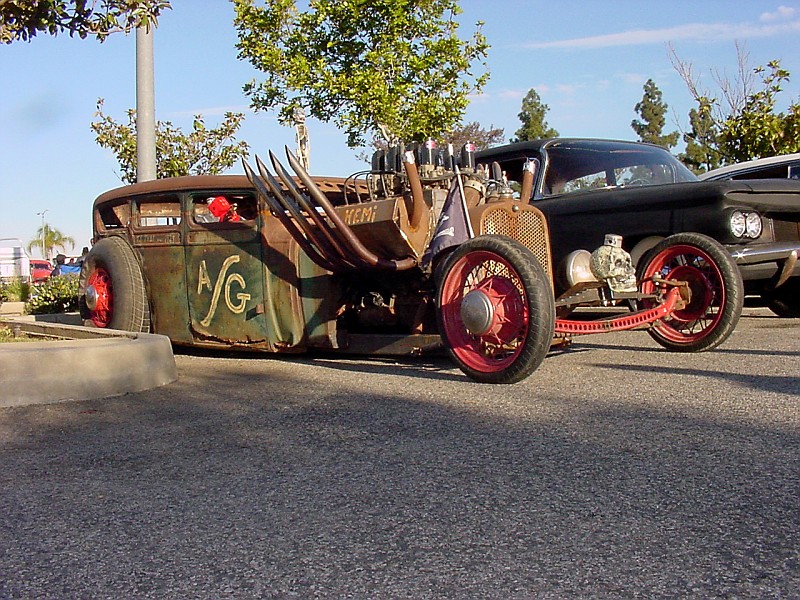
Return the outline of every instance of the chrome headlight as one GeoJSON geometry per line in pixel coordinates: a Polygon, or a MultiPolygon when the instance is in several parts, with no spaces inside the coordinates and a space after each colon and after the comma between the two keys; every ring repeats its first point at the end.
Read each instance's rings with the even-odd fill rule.
{"type": "Polygon", "coordinates": [[[729,227],[731,232],[734,237],[739,238],[745,237],[754,239],[760,237],[762,230],[761,218],[758,212],[752,211],[745,211],[735,210],[730,214],[729,227]]]}
{"type": "Polygon", "coordinates": [[[759,213],[755,212],[750,212],[745,216],[746,224],[746,235],[749,237],[754,239],[760,237],[762,232],[762,222],[759,213]]]}
{"type": "Polygon", "coordinates": [[[746,229],[746,216],[740,211],[734,211],[731,215],[729,224],[730,230],[734,237],[740,238],[744,236],[746,229]]]}

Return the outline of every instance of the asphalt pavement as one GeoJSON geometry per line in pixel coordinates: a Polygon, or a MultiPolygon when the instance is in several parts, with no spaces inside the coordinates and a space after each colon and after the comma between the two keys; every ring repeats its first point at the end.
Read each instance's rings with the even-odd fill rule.
{"type": "Polygon", "coordinates": [[[731,338],[719,351],[692,355],[664,352],[642,332],[585,337],[563,352],[553,352],[531,378],[513,387],[473,384],[445,359],[379,360],[176,352],[179,381],[159,388],[108,399],[0,409],[0,598],[799,598],[800,590],[800,320],[777,319],[765,311],[750,309],[731,338]]]}

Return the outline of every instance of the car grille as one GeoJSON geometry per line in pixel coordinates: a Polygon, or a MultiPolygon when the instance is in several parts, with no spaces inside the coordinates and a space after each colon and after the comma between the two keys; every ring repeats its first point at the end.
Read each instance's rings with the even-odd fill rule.
{"type": "Polygon", "coordinates": [[[773,228],[775,237],[775,241],[796,241],[800,240],[800,223],[792,221],[787,221],[773,220],[773,228]]]}
{"type": "Polygon", "coordinates": [[[513,238],[529,249],[539,261],[552,282],[552,269],[549,245],[549,236],[545,216],[537,209],[514,204],[514,208],[519,210],[510,211],[504,206],[488,210],[483,214],[480,224],[480,233],[490,235],[503,235],[513,238]]]}

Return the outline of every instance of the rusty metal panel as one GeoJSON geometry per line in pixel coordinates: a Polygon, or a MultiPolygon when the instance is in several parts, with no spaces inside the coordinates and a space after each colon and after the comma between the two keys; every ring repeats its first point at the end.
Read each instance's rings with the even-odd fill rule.
{"type": "Polygon", "coordinates": [[[401,258],[411,256],[420,258],[426,246],[430,232],[430,224],[427,220],[416,231],[411,228],[405,199],[401,196],[388,199],[350,205],[336,208],[337,213],[341,216],[345,223],[350,226],[360,241],[371,251],[384,258],[401,258]]]}
{"type": "Polygon", "coordinates": [[[305,321],[298,291],[299,281],[297,270],[297,255],[300,251],[299,247],[277,218],[268,211],[262,211],[261,216],[262,221],[261,236],[263,247],[264,304],[266,329],[270,340],[278,351],[299,351],[305,349],[305,321]]]}
{"type": "Polygon", "coordinates": [[[304,336],[309,347],[333,349],[337,347],[337,329],[336,325],[337,317],[343,309],[343,302],[342,279],[315,264],[302,250],[299,246],[295,245],[296,251],[294,260],[298,270],[297,290],[302,309],[305,332],[304,336]]]}
{"type": "Polygon", "coordinates": [[[154,332],[167,336],[176,343],[190,343],[193,339],[188,327],[189,321],[183,247],[179,244],[150,242],[146,245],[135,246],[136,250],[140,253],[143,275],[146,282],[150,306],[152,326],[154,332]]]}

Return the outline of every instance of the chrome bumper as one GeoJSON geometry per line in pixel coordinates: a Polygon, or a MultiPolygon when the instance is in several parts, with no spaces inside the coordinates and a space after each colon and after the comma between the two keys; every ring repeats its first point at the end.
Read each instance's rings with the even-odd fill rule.
{"type": "Polygon", "coordinates": [[[800,264],[797,259],[800,254],[800,242],[776,242],[762,245],[727,247],[739,268],[744,280],[772,279],[772,288],[780,286],[791,276],[800,276],[800,264]]]}

